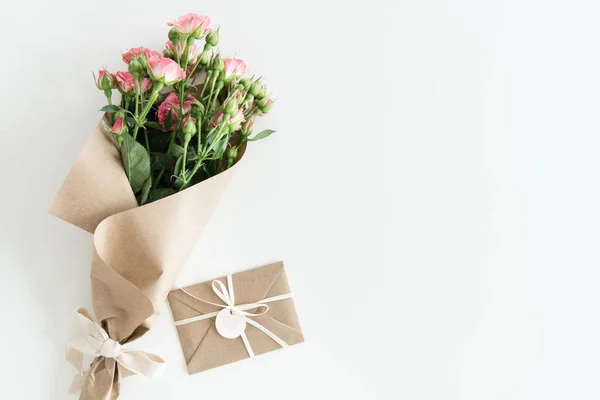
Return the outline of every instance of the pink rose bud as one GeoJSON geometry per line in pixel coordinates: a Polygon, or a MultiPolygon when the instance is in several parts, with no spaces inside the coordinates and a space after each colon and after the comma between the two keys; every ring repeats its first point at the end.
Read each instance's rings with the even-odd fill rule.
{"type": "Polygon", "coordinates": [[[115,80],[113,75],[107,71],[105,70],[100,70],[97,78],[96,85],[100,90],[109,90],[114,88],[115,86],[115,80]]]}
{"type": "Polygon", "coordinates": [[[249,91],[252,95],[256,97],[260,93],[262,84],[261,86],[260,80],[257,79],[257,80],[252,83],[249,89],[249,91]]]}
{"type": "Polygon", "coordinates": [[[182,34],[187,35],[193,35],[197,38],[201,37],[205,34],[209,32],[210,18],[207,16],[201,16],[193,13],[189,13],[185,15],[180,17],[175,21],[169,22],[168,25],[173,27],[182,34]]]}
{"type": "Polygon", "coordinates": [[[264,96],[267,96],[266,87],[266,86],[262,84],[259,85],[259,90],[255,97],[260,100],[266,97],[264,96]]]}
{"type": "Polygon", "coordinates": [[[233,114],[237,113],[238,109],[238,102],[237,95],[236,97],[232,97],[226,100],[226,101],[223,106],[223,109],[224,113],[229,114],[233,114]]]}
{"type": "Polygon", "coordinates": [[[197,130],[196,126],[196,122],[193,118],[187,117],[182,122],[183,127],[182,131],[184,134],[184,138],[186,142],[189,142],[190,138],[194,136],[196,134],[197,130]]]}
{"type": "Polygon", "coordinates": [[[199,61],[200,65],[204,66],[208,65],[209,61],[209,57],[208,52],[204,51],[201,54],[200,58],[199,56],[199,61]]]}
{"type": "Polygon", "coordinates": [[[208,34],[206,38],[206,43],[207,43],[211,46],[217,46],[219,42],[220,37],[219,33],[220,27],[208,34]]]}
{"type": "Polygon", "coordinates": [[[217,54],[213,59],[211,64],[211,68],[210,69],[217,71],[223,71],[225,67],[222,57],[221,58],[220,54],[217,54]]]}
{"type": "Polygon", "coordinates": [[[184,79],[186,75],[184,71],[175,61],[160,55],[156,55],[148,58],[148,71],[153,81],[161,82],[165,85],[171,85],[184,79]]]}
{"type": "Polygon", "coordinates": [[[128,71],[132,74],[135,79],[139,79],[145,75],[146,71],[145,67],[143,66],[141,62],[134,58],[130,62],[128,67],[128,71]]]}
{"type": "Polygon", "coordinates": [[[238,157],[238,151],[237,147],[231,147],[227,150],[226,155],[227,163],[227,167],[230,168],[237,159],[238,157]]]}
{"type": "Polygon", "coordinates": [[[247,121],[242,125],[241,130],[241,131],[244,136],[248,136],[252,134],[253,130],[253,126],[254,120],[252,119],[247,121]]]}
{"type": "Polygon", "coordinates": [[[273,105],[274,101],[269,97],[266,97],[259,101],[257,105],[261,112],[260,116],[263,116],[268,113],[271,109],[273,105]]]}
{"type": "Polygon", "coordinates": [[[179,42],[181,39],[182,34],[181,33],[178,29],[174,27],[175,28],[170,29],[168,33],[169,42],[170,41],[173,43],[179,43],[179,42]]]}
{"type": "Polygon", "coordinates": [[[215,127],[221,124],[223,120],[223,114],[222,110],[219,110],[214,116],[212,121],[211,122],[212,127],[215,127]]]}
{"type": "Polygon", "coordinates": [[[246,73],[247,67],[244,61],[239,59],[231,58],[227,58],[223,60],[224,66],[225,82],[230,82],[234,78],[239,78],[246,73]]]}
{"type": "Polygon", "coordinates": [[[241,126],[244,121],[245,123],[245,119],[243,115],[243,111],[240,109],[235,115],[230,118],[229,123],[229,127],[232,132],[236,131],[236,130],[240,129],[241,126]]]}
{"type": "Polygon", "coordinates": [[[117,135],[120,135],[126,132],[126,124],[124,124],[124,120],[123,117],[119,117],[113,125],[111,129],[111,132],[117,135]]]}
{"type": "Polygon", "coordinates": [[[131,48],[122,54],[122,58],[125,63],[129,64],[133,58],[139,58],[142,54],[147,58],[149,58],[157,55],[160,56],[160,53],[157,52],[144,47],[139,47],[135,48],[131,48]]]}

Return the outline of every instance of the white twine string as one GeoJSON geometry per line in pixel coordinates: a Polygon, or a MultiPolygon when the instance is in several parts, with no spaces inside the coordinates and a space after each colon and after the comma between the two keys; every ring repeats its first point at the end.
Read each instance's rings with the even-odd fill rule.
{"type": "MultiPolygon", "coordinates": [[[[289,347],[286,343],[272,332],[262,325],[250,318],[263,315],[267,313],[269,309],[268,303],[284,300],[292,297],[292,293],[275,296],[264,299],[257,303],[251,303],[239,305],[235,305],[235,298],[232,279],[232,275],[227,275],[227,288],[220,280],[212,280],[212,288],[214,292],[225,304],[214,303],[197,297],[188,292],[184,289],[179,289],[189,296],[199,301],[215,306],[230,310],[234,314],[238,315],[244,318],[246,322],[260,330],[282,347],[289,347]],[[262,307],[263,311],[255,313],[251,313],[245,310],[256,309],[261,309],[262,307]]],[[[176,326],[184,325],[194,322],[216,317],[220,311],[208,313],[174,322],[176,326]]],[[[250,357],[254,357],[254,353],[245,333],[243,331],[241,338],[250,357]]]]}

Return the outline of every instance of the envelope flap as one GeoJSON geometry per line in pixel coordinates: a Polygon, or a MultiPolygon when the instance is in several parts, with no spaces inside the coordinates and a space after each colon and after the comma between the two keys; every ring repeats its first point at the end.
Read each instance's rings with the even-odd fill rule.
{"type": "MultiPolygon", "coordinates": [[[[287,279],[285,276],[283,262],[277,262],[272,264],[234,274],[232,277],[235,294],[235,304],[241,304],[256,303],[266,298],[268,293],[276,293],[272,296],[290,293],[282,289],[289,289],[286,285],[278,283],[282,278],[287,284],[287,279]]],[[[226,284],[226,278],[220,279],[226,284]]]]}
{"type": "Polygon", "coordinates": [[[224,303],[217,297],[212,289],[211,282],[205,282],[184,288],[171,291],[168,296],[173,315],[174,321],[177,321],[220,310],[221,308],[201,301],[191,296],[218,304],[224,303]]]}
{"type": "Polygon", "coordinates": [[[206,319],[204,320],[196,321],[192,323],[177,326],[177,330],[186,363],[189,363],[201,342],[202,342],[213,325],[212,319],[206,319]]]}
{"type": "Polygon", "coordinates": [[[231,363],[249,357],[241,339],[225,339],[217,332],[213,323],[212,325],[197,348],[194,354],[187,363],[188,371],[191,374],[219,366],[231,363]]]}

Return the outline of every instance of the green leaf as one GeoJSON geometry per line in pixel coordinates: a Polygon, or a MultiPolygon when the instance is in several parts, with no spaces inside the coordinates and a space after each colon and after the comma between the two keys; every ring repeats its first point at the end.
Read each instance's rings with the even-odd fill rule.
{"type": "Polygon", "coordinates": [[[219,143],[215,146],[214,151],[214,157],[217,158],[221,158],[223,155],[226,149],[229,140],[228,136],[224,136],[219,143]]]}
{"type": "Polygon", "coordinates": [[[146,124],[147,127],[157,130],[161,130],[163,128],[156,122],[152,121],[148,121],[146,124]]]}
{"type": "Polygon", "coordinates": [[[166,117],[164,122],[164,126],[166,130],[170,130],[172,126],[173,118],[173,109],[170,109],[166,117]]]}
{"type": "Polygon", "coordinates": [[[153,179],[149,178],[145,181],[142,191],[141,195],[140,204],[141,205],[145,204],[148,199],[149,193],[152,186],[152,180],[153,179]]]}
{"type": "Polygon", "coordinates": [[[189,148],[187,155],[186,162],[190,162],[195,161],[198,159],[198,155],[197,154],[193,149],[191,151],[189,148]]]}
{"type": "Polygon", "coordinates": [[[132,129],[135,125],[135,119],[133,117],[127,116],[126,116],[125,120],[128,127],[132,129]]]}
{"type": "Polygon", "coordinates": [[[179,157],[183,155],[184,153],[184,148],[181,146],[175,143],[173,143],[170,148],[170,153],[175,157],[179,157]]]}
{"type": "Polygon", "coordinates": [[[173,188],[174,190],[178,190],[183,186],[184,182],[182,178],[180,177],[175,177],[173,184],[173,188]]]}
{"type": "Polygon", "coordinates": [[[121,110],[121,107],[120,107],[116,105],[107,105],[103,107],[98,111],[107,112],[116,112],[121,110]]]}
{"type": "Polygon", "coordinates": [[[183,155],[179,156],[176,162],[174,170],[173,175],[178,175],[181,168],[182,161],[183,159],[183,155]]]}
{"type": "Polygon", "coordinates": [[[176,193],[175,189],[169,188],[158,188],[151,191],[150,196],[151,201],[156,201],[169,196],[176,193]]]}
{"type": "Polygon", "coordinates": [[[140,144],[130,135],[126,133],[124,136],[124,140],[120,150],[121,154],[122,163],[134,193],[139,192],[144,187],[146,180],[150,178],[150,158],[144,147],[140,144]]]}
{"type": "Polygon", "coordinates": [[[253,137],[248,139],[248,141],[257,141],[265,138],[269,136],[273,133],[277,131],[274,130],[267,129],[260,132],[253,137]]]}
{"type": "Polygon", "coordinates": [[[150,159],[151,170],[156,171],[156,170],[160,170],[167,167],[169,159],[168,155],[164,153],[152,153],[150,159]]]}

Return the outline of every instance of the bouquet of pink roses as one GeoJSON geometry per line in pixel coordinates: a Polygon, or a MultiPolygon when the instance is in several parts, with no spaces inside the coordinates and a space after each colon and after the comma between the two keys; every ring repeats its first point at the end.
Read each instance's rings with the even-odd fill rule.
{"type": "Polygon", "coordinates": [[[273,130],[265,130],[252,137],[254,118],[268,113],[274,103],[260,79],[245,78],[246,65],[242,60],[222,57],[214,50],[219,41],[219,29],[211,30],[209,17],[187,14],[169,25],[174,26],[169,32],[169,39],[162,54],[144,47],[132,48],[123,54],[123,60],[128,66],[128,71],[111,73],[102,69],[97,78],[97,87],[105,92],[109,104],[100,110],[109,113],[113,120],[112,127],[104,121],[104,129],[114,134],[129,181],[141,205],[175,193],[218,173],[222,169],[229,168],[238,157],[239,149],[245,142],[259,140],[271,134],[273,130]],[[119,105],[112,105],[113,88],[122,94],[119,105]]]}
{"type": "Polygon", "coordinates": [[[105,114],[75,162],[51,207],[51,213],[94,234],[91,273],[92,301],[96,318],[82,308],[77,314],[84,334],[69,345],[67,358],[78,370],[70,392],[81,392],[80,399],[117,399],[121,379],[132,374],[158,375],[164,363],[160,357],[128,347],[130,343],[150,329],[169,290],[207,223],[249,142],[270,136],[272,129],[252,135],[254,119],[269,112],[274,103],[260,79],[245,77],[246,65],[241,59],[222,58],[215,48],[219,41],[219,29],[211,30],[209,17],[188,14],[171,23],[166,46],[162,53],[143,47],[129,49],[122,56],[128,70],[112,74],[102,69],[96,78],[96,84],[105,94],[109,104],[102,108],[105,114]],[[88,369],[83,361],[85,354],[93,359],[88,369]],[[112,101],[115,89],[122,95],[119,101],[112,101]]]}

